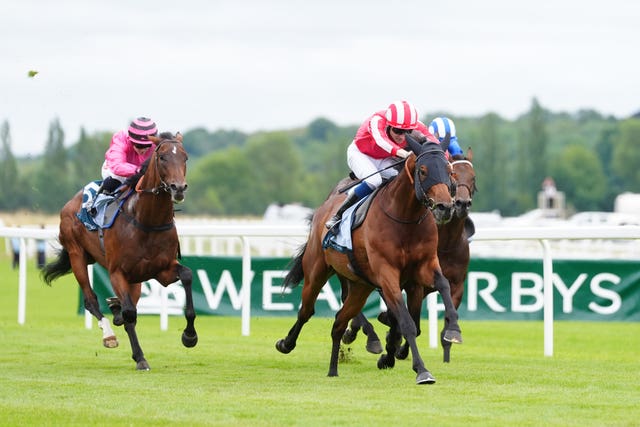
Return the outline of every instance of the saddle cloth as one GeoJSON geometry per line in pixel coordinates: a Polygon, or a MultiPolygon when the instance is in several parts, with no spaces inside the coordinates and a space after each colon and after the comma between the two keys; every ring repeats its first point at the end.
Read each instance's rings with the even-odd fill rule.
{"type": "Polygon", "coordinates": [[[100,180],[88,183],[83,189],[83,196],[81,208],[76,215],[90,232],[102,228],[108,228],[112,226],[117,215],[119,206],[124,202],[124,198],[120,204],[111,203],[116,200],[116,196],[100,193],[96,199],[96,195],[102,183],[100,180]],[[97,212],[92,216],[89,211],[93,208],[97,212]]]}

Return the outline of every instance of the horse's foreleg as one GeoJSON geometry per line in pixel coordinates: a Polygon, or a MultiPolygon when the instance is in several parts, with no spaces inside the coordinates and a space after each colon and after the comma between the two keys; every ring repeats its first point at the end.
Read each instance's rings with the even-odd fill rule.
{"type": "Polygon", "coordinates": [[[410,347],[413,363],[413,370],[417,373],[416,384],[431,384],[435,383],[435,379],[426,368],[422,359],[419,353],[416,341],[417,331],[416,325],[409,312],[405,304],[401,293],[398,292],[385,299],[390,310],[397,320],[401,332],[410,347]]]}
{"type": "Polygon", "coordinates": [[[441,271],[436,270],[434,273],[434,280],[435,286],[442,298],[445,309],[445,325],[444,340],[454,343],[462,343],[461,329],[458,323],[458,314],[453,302],[451,295],[451,289],[448,281],[441,271]]]}
{"type": "Polygon", "coordinates": [[[116,272],[111,272],[110,277],[113,288],[119,298],[121,304],[122,316],[124,323],[124,327],[129,339],[132,351],[132,358],[136,363],[136,369],[141,370],[149,370],[150,368],[145,358],[137,337],[136,329],[137,319],[137,311],[136,306],[141,294],[141,283],[129,285],[126,281],[121,272],[116,272]]]}
{"type": "MultiPolygon", "coordinates": [[[[443,350],[443,362],[447,363],[450,362],[450,353],[452,345],[452,342],[445,339],[446,332],[449,328],[449,323],[447,318],[445,316],[444,322],[444,326],[441,332],[440,337],[441,343],[443,350]]],[[[451,289],[452,299],[454,307],[458,308],[461,302],[463,296],[464,290],[463,282],[465,281],[463,277],[462,280],[454,282],[455,281],[450,281],[450,285],[451,289]]]]}
{"type": "Polygon", "coordinates": [[[198,338],[194,325],[196,316],[194,307],[192,291],[192,270],[178,263],[178,276],[182,284],[185,291],[186,299],[185,316],[187,323],[182,335],[182,342],[185,347],[193,347],[197,344],[198,338]]]}

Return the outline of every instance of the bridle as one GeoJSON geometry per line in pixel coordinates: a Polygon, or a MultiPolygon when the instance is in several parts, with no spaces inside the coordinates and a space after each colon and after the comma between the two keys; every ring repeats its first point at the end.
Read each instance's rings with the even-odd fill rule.
{"type": "Polygon", "coordinates": [[[138,193],[150,193],[157,196],[161,192],[165,192],[170,193],[171,189],[169,185],[165,182],[159,171],[159,158],[158,151],[163,144],[167,143],[171,143],[178,144],[180,141],[166,139],[159,142],[154,151],[155,170],[159,177],[160,184],[157,186],[150,189],[141,189],[141,183],[145,179],[141,178],[136,185],[135,190],[138,193]]]}
{"type": "MultiPolygon", "coordinates": [[[[428,196],[422,184],[419,180],[418,173],[419,175],[418,161],[422,156],[436,152],[432,150],[428,150],[417,155],[414,168],[413,175],[409,169],[408,163],[404,161],[404,170],[410,182],[414,187],[418,200],[425,208],[425,212],[416,220],[405,220],[392,215],[383,208],[385,207],[381,205],[381,209],[385,215],[394,221],[403,224],[418,224],[422,223],[429,213],[436,208],[436,202],[432,198],[428,196]]],[[[434,180],[433,184],[429,185],[428,189],[440,182],[434,180]]],[[[384,188],[385,192],[388,188],[384,188]]]]}
{"type": "MultiPolygon", "coordinates": [[[[457,183],[455,183],[456,190],[459,186],[460,187],[466,188],[468,191],[470,196],[474,196],[473,195],[475,191],[475,188],[471,188],[468,184],[455,182],[457,183]]],[[[460,164],[468,164],[473,170],[473,164],[468,160],[457,160],[451,163],[452,167],[455,165],[460,164]]],[[[452,196],[454,195],[453,193],[452,196]]]]}

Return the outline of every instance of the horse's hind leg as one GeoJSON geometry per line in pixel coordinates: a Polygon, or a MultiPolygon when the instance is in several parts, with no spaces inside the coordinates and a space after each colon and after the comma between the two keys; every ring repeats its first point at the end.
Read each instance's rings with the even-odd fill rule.
{"type": "Polygon", "coordinates": [[[140,283],[129,285],[120,272],[111,272],[110,277],[112,285],[121,302],[122,310],[122,315],[124,322],[124,327],[129,339],[132,351],[132,358],[136,363],[136,369],[148,371],[151,368],[145,358],[138,339],[136,331],[137,317],[137,311],[136,306],[141,294],[141,287],[140,283]]]}
{"type": "Polygon", "coordinates": [[[109,319],[104,316],[100,309],[97,296],[90,285],[86,261],[84,256],[69,252],[70,261],[73,273],[80,287],[83,294],[84,305],[85,309],[91,313],[98,321],[98,325],[102,330],[102,341],[105,348],[114,348],[119,345],[118,341],[112,328],[109,319]]]}
{"type": "Polygon", "coordinates": [[[375,331],[373,326],[364,315],[361,311],[356,318],[360,318],[360,322],[362,326],[363,333],[367,336],[366,350],[373,354],[379,354],[383,351],[381,342],[378,336],[375,331]]]}
{"type": "Polygon", "coordinates": [[[301,305],[297,316],[297,320],[289,331],[286,337],[277,341],[275,346],[278,351],[284,354],[290,353],[296,346],[298,338],[303,326],[311,317],[315,312],[314,306],[320,291],[330,276],[325,270],[321,276],[310,279],[305,276],[302,292],[301,301],[301,305]]]}
{"type": "Polygon", "coordinates": [[[359,313],[362,314],[361,311],[371,290],[368,285],[362,286],[352,287],[349,294],[344,302],[343,306],[336,314],[331,333],[332,341],[332,348],[328,376],[338,376],[338,361],[339,357],[340,343],[348,324],[349,320],[359,313]]]}

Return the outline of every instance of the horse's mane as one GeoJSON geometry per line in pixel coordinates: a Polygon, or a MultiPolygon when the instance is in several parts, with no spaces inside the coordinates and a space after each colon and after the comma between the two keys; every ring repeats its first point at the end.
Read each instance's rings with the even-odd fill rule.
{"type": "Polygon", "coordinates": [[[453,155],[451,158],[452,161],[462,160],[466,160],[466,158],[464,154],[455,154],[457,155],[453,155]]]}

